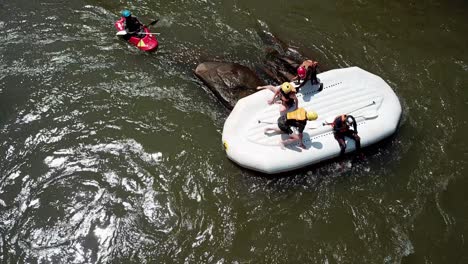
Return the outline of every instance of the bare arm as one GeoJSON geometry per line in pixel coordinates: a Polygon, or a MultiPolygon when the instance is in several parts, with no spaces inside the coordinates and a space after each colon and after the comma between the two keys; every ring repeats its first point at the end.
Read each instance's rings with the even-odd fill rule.
{"type": "Polygon", "coordinates": [[[278,90],[276,90],[271,100],[268,101],[269,104],[273,104],[275,99],[278,95],[280,92],[279,88],[278,90]]]}
{"type": "Polygon", "coordinates": [[[298,99],[295,93],[292,95],[292,96],[295,103],[295,109],[294,110],[298,109],[298,99]]]}

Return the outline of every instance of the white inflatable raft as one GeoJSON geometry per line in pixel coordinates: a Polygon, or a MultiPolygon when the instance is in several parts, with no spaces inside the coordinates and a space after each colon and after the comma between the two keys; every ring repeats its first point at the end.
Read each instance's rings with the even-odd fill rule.
{"type": "MultiPolygon", "coordinates": [[[[222,139],[228,158],[243,167],[269,174],[279,173],[296,169],[338,156],[340,152],[339,144],[334,138],[331,126],[323,126],[322,123],[326,120],[330,122],[335,117],[342,114],[350,114],[355,117],[358,125],[358,133],[361,138],[361,146],[364,147],[375,143],[393,134],[397,128],[402,111],[400,103],[395,93],[385,81],[379,77],[357,67],[332,70],[317,75],[323,85],[323,90],[318,92],[318,85],[313,85],[309,82],[298,92],[299,107],[303,107],[307,111],[317,111],[319,118],[315,121],[309,121],[303,133],[303,139],[306,149],[300,148],[298,143],[294,143],[282,149],[279,144],[280,140],[289,138],[287,134],[267,134],[263,131],[268,127],[275,127],[279,114],[279,104],[270,105],[266,102],[273,97],[273,93],[267,89],[255,93],[239,100],[224,124],[222,139]]],[[[354,140],[347,138],[347,144],[346,153],[355,150],[354,140]]]]}

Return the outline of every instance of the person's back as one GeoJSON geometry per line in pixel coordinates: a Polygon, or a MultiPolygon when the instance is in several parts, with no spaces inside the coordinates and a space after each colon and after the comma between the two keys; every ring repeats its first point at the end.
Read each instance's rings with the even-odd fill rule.
{"type": "Polygon", "coordinates": [[[295,97],[296,92],[295,88],[291,85],[290,88],[289,88],[280,89],[281,99],[287,107],[291,107],[295,102],[294,95],[295,97]],[[285,89],[286,89],[287,92],[285,92],[285,89]]]}
{"type": "Polygon", "coordinates": [[[340,133],[344,133],[349,132],[351,124],[353,127],[353,131],[357,132],[357,126],[355,120],[355,118],[351,115],[339,115],[341,116],[337,116],[331,125],[333,126],[334,132],[340,133]]]}
{"type": "Polygon", "coordinates": [[[286,114],[286,124],[289,126],[293,126],[298,128],[299,133],[302,133],[307,123],[307,113],[304,108],[300,108],[296,110],[286,114]]]}
{"type": "Polygon", "coordinates": [[[332,124],[334,132],[346,132],[348,129],[349,131],[349,126],[345,123],[347,116],[345,115],[340,115],[335,118],[332,124]]]}
{"type": "Polygon", "coordinates": [[[306,147],[303,142],[303,132],[308,121],[316,120],[318,117],[317,113],[312,111],[307,112],[304,108],[298,108],[297,110],[290,112],[285,115],[280,116],[277,123],[279,130],[274,129],[274,131],[285,133],[291,136],[286,140],[282,140],[281,143],[282,147],[293,142],[298,141],[301,148],[305,149],[306,147]],[[290,128],[292,127],[297,128],[297,134],[290,128]]]}
{"type": "MultiPolygon", "coordinates": [[[[293,80],[297,80],[298,84],[298,89],[302,88],[310,79],[311,83],[312,84],[319,84],[319,82],[317,78],[317,73],[318,63],[317,61],[309,60],[305,60],[297,69],[297,76],[293,78],[293,80]]],[[[323,84],[320,84],[319,92],[323,89],[323,84]]]]}
{"type": "Polygon", "coordinates": [[[307,69],[314,69],[318,66],[318,62],[316,61],[310,60],[306,60],[299,66],[301,66],[307,69]]]}
{"type": "Polygon", "coordinates": [[[132,35],[136,35],[142,31],[143,31],[144,27],[142,23],[139,21],[137,17],[133,16],[129,10],[123,10],[121,13],[121,14],[124,19],[124,27],[128,34],[132,35]]]}
{"type": "Polygon", "coordinates": [[[143,26],[140,22],[135,16],[131,15],[129,17],[125,18],[125,22],[124,23],[125,27],[128,32],[138,33],[141,29],[142,31],[143,26]]]}

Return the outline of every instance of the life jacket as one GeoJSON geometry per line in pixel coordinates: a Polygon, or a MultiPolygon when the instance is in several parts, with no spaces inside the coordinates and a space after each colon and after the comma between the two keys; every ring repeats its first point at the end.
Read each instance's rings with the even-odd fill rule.
{"type": "Polygon", "coordinates": [[[135,17],[134,16],[130,16],[130,17],[125,18],[125,25],[126,29],[130,32],[139,32],[141,29],[142,31],[143,26],[139,20],[135,17]]]}
{"type": "Polygon", "coordinates": [[[318,62],[316,61],[311,60],[307,60],[305,61],[300,65],[303,66],[307,69],[310,67],[310,69],[311,67],[314,71],[315,69],[318,64],[318,62]]]}
{"type": "Polygon", "coordinates": [[[336,117],[332,125],[335,131],[338,132],[342,133],[348,131],[349,129],[348,124],[347,126],[346,121],[347,115],[343,115],[336,117]]]}
{"type": "Polygon", "coordinates": [[[287,120],[292,120],[303,121],[307,120],[306,112],[304,108],[298,108],[297,110],[287,113],[287,120]]]}

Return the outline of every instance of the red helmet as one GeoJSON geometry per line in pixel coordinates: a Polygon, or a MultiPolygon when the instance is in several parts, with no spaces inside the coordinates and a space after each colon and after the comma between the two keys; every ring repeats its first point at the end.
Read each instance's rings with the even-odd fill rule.
{"type": "Polygon", "coordinates": [[[304,79],[306,76],[306,68],[303,66],[302,66],[297,69],[297,73],[299,77],[299,78],[304,79]]]}

